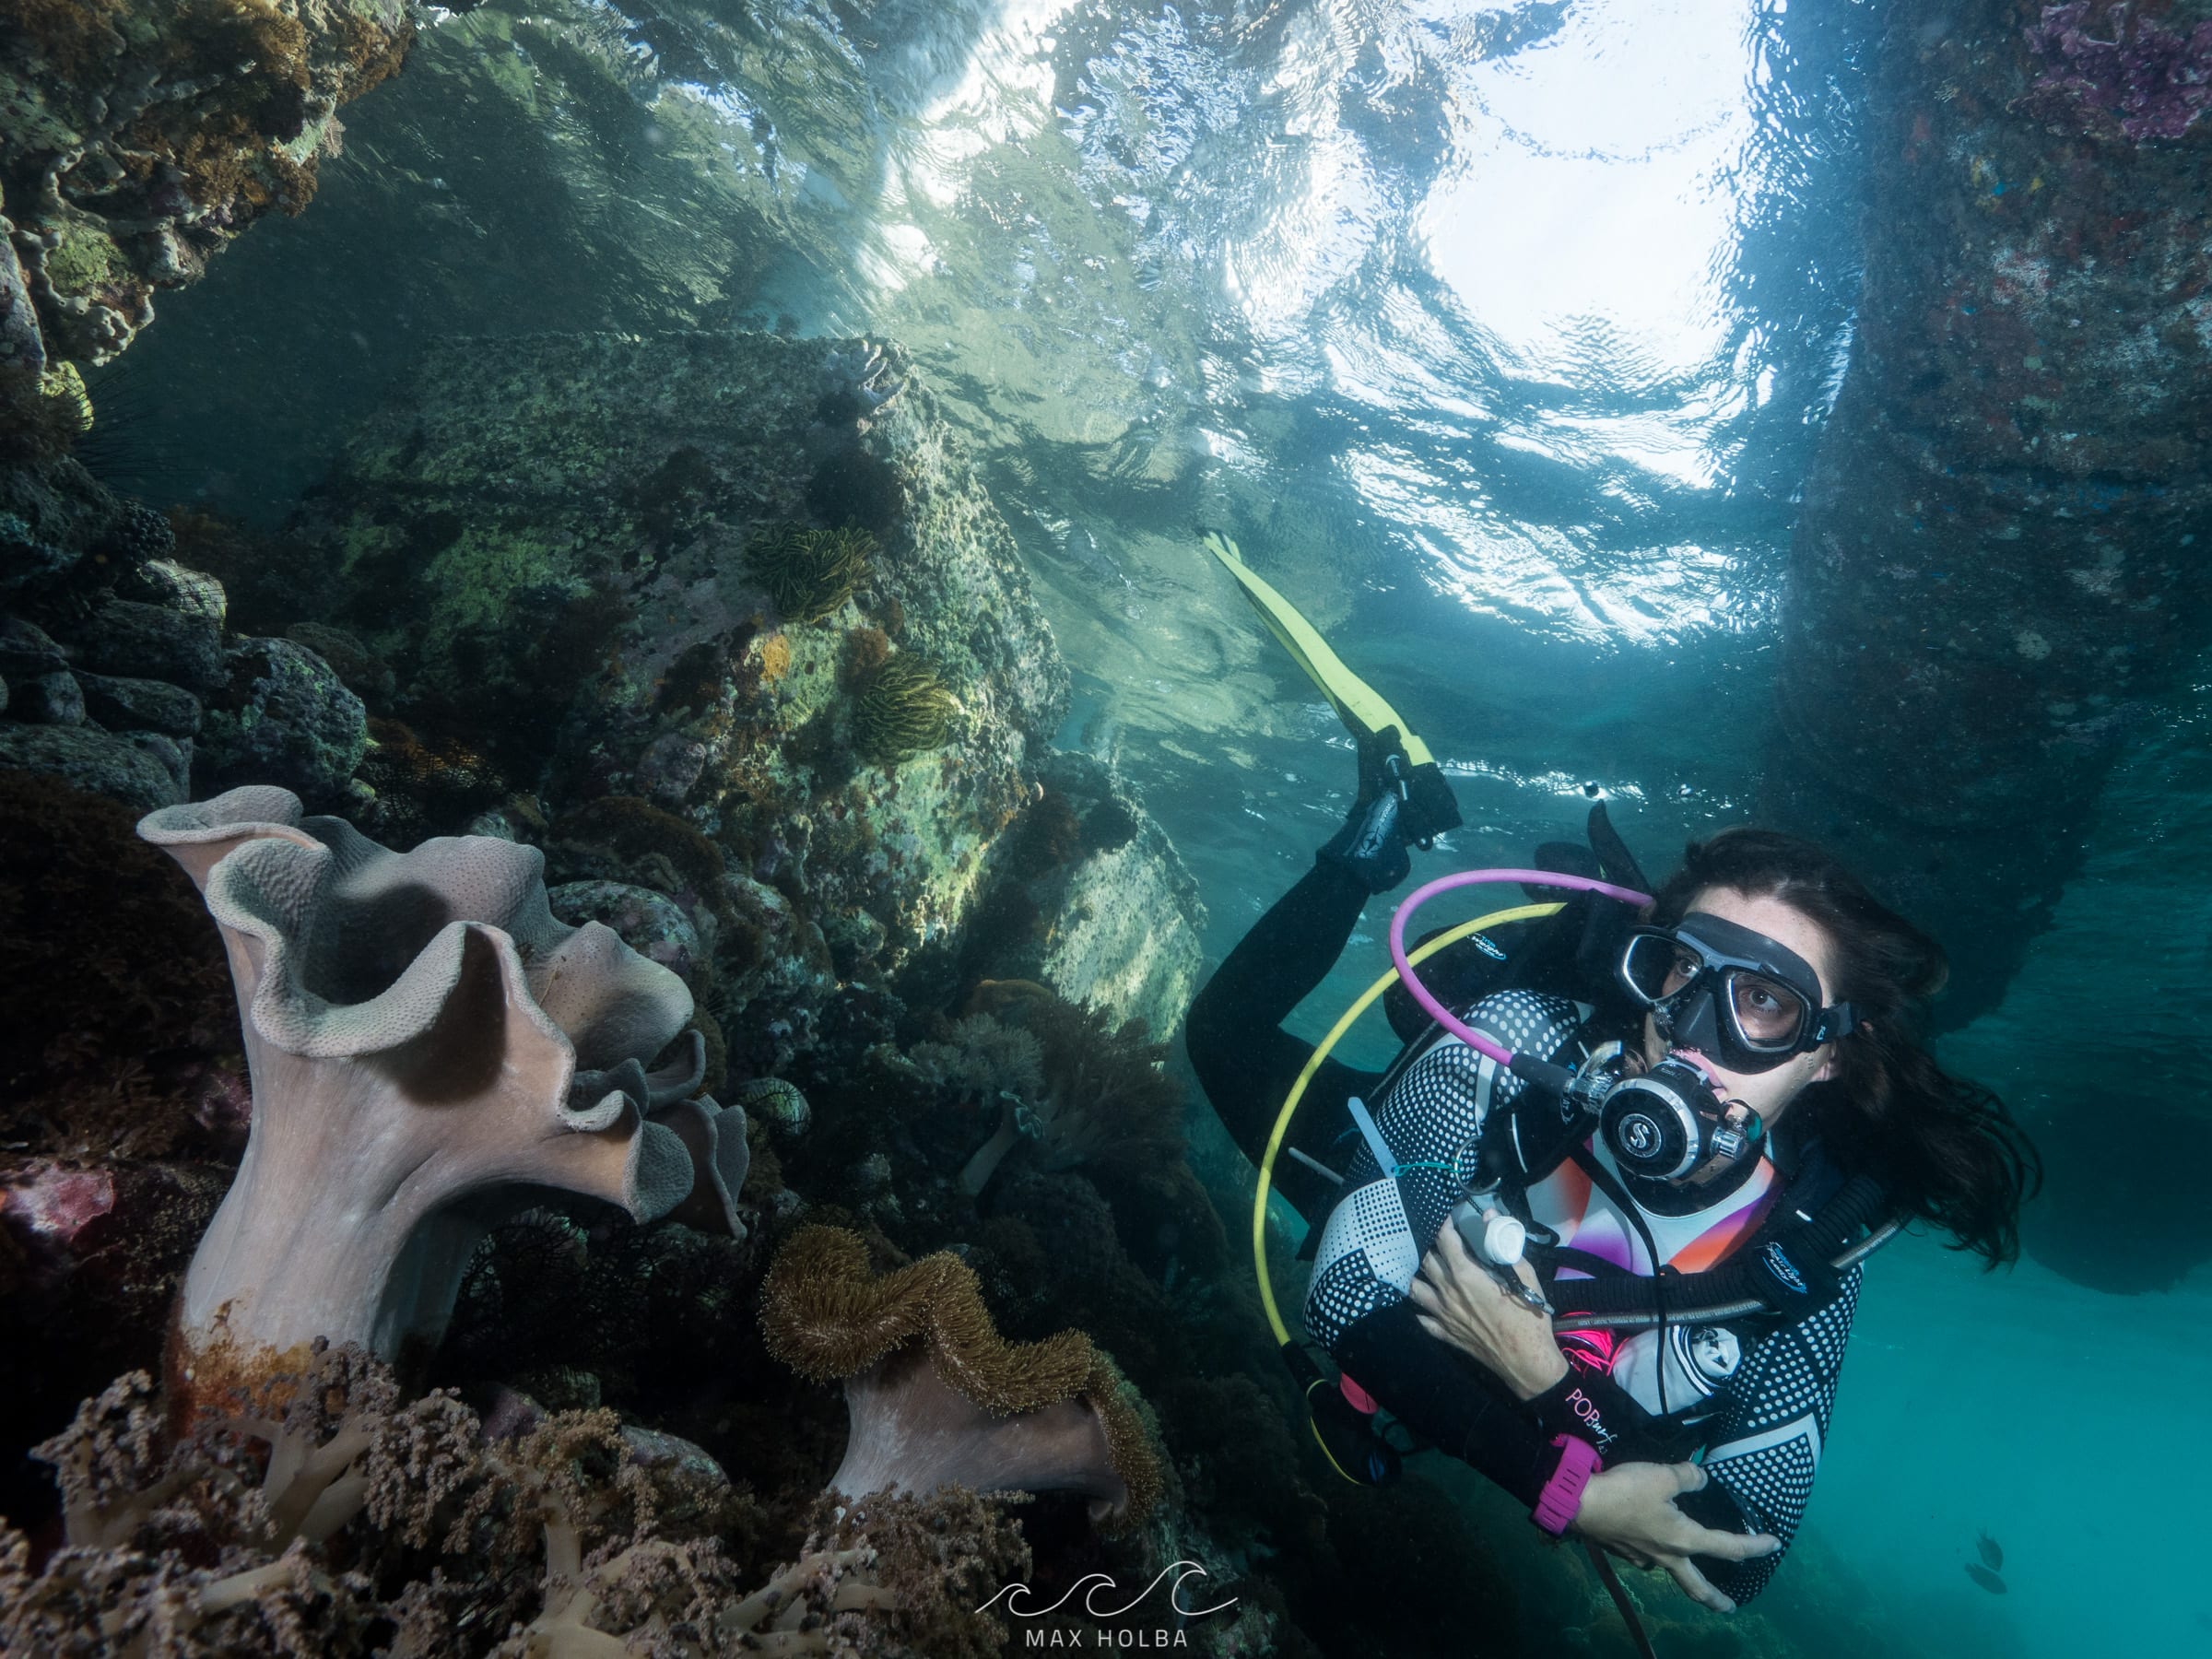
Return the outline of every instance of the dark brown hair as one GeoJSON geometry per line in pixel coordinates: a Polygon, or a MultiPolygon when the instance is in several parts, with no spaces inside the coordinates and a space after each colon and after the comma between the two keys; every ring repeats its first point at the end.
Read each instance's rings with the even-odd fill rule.
{"type": "Polygon", "coordinates": [[[1864,1024],[1836,1042],[1836,1070],[1829,1080],[1808,1086],[1793,1105],[1840,1167],[1880,1181],[1899,1214],[1929,1221],[1994,1266],[2018,1259],[2019,1206],[2041,1186],[2041,1162],[2027,1135],[1993,1090],[1945,1072],[1919,1040],[1926,1005],[1948,978],[1947,957],[1935,940],[1878,901],[1839,861],[1812,841],[1767,830],[1736,827],[1687,846],[1683,865],[1655,894],[1652,920],[1665,926],[1679,922],[1699,892],[1719,887],[1782,900],[1820,926],[1834,944],[1838,982],[1825,988],[1831,999],[1849,1001],[1864,1024]]]}

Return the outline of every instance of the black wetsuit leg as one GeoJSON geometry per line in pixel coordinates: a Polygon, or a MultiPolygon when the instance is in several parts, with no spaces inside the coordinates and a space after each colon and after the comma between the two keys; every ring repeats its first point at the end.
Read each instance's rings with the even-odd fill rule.
{"type": "Polygon", "coordinates": [[[1421,1328],[1418,1305],[1403,1299],[1361,1316],[1347,1328],[1334,1355],[1345,1371],[1400,1421],[1442,1451],[1466,1462],[1532,1510],[1559,1462],[1560,1453],[1491,1373],[1421,1328]]]}
{"type": "MultiPolygon", "coordinates": [[[[1186,1020],[1186,1048],[1201,1084],[1232,1139],[1257,1164],[1284,1100],[1315,1045],[1281,1030],[1282,1023],[1320,983],[1341,953],[1369,895],[1363,883],[1339,866],[1319,862],[1248,933],[1195,996],[1186,1020]]],[[[1335,1169],[1344,1161],[1334,1144],[1349,1121],[1344,1104],[1349,1096],[1370,1092],[1383,1076],[1331,1061],[1324,1062],[1312,1081],[1285,1143],[1335,1169]]],[[[1318,1224],[1341,1194],[1338,1186],[1286,1155],[1275,1166],[1273,1184],[1309,1223],[1318,1224]]]]}

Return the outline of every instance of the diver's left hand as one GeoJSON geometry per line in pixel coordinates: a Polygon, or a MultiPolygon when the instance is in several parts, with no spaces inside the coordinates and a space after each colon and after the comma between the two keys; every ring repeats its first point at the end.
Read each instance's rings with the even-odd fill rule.
{"type": "MultiPolygon", "coordinates": [[[[1568,1363],[1554,1339],[1550,1318],[1512,1295],[1469,1251],[1455,1226],[1447,1221],[1423,1261],[1409,1291],[1423,1329],[1471,1356],[1499,1377],[1524,1402],[1543,1393],[1568,1373],[1568,1363]]],[[[1523,1285],[1540,1290],[1534,1270],[1524,1257],[1515,1268],[1523,1285]]]]}

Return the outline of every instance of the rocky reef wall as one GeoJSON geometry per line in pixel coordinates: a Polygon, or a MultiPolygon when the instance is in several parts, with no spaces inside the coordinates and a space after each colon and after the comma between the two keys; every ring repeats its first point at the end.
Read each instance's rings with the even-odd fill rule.
{"type": "MultiPolygon", "coordinates": [[[[2204,186],[2212,147],[2212,8],[2196,0],[2043,5],[1983,0],[1937,13],[1891,6],[1869,107],[1865,281],[1853,359],[1804,497],[1784,608],[1780,736],[1761,811],[1837,846],[1950,947],[1955,967],[1943,1018],[1957,1025],[1994,1006],[2077,867],[2089,816],[2113,762],[2170,713],[2212,630],[2212,241],[2205,234],[2204,186]]],[[[2082,1271],[2081,1251],[2119,1223],[2120,1185],[2092,1182],[2040,1209],[2046,1252],[2082,1271]],[[2063,1218],[2084,1237],[2062,1243],[2048,1230],[2063,1218]]],[[[2110,1109],[2086,1100],[2039,1128],[2053,1150],[2110,1109]]],[[[2129,1189],[2129,1214],[2195,1212],[2129,1189]]],[[[2212,1231],[2170,1241],[2194,1261],[2212,1253],[2212,1231]]]]}
{"type": "Polygon", "coordinates": [[[405,0],[6,0],[0,6],[0,402],[17,429],[29,413],[66,429],[83,385],[73,370],[113,359],[152,321],[154,293],[197,280],[212,256],[266,212],[299,213],[314,193],[317,163],[341,142],[337,109],[396,72],[415,35],[405,0]]]}
{"type": "Polygon", "coordinates": [[[1805,497],[1785,610],[1777,810],[1854,851],[1949,941],[1958,959],[1951,1018],[1961,1020],[1994,1002],[2075,865],[2083,821],[2113,759],[2176,691],[2212,632],[2204,549],[2212,543],[2212,245],[2203,232],[2203,176],[2212,144],[2205,82],[2212,73],[2212,9],[2197,4],[2041,6],[1984,1],[1932,18],[1898,6],[1883,41],[1870,112],[1865,277],[1853,357],[1805,497]]]}
{"type": "Polygon", "coordinates": [[[280,542],[225,567],[241,611],[268,625],[312,617],[310,639],[348,672],[378,718],[355,795],[363,823],[397,841],[453,812],[456,750],[504,831],[543,840],[574,901],[657,916],[663,949],[690,961],[747,1070],[773,1071],[798,1051],[839,984],[1010,971],[1171,1027],[1198,972],[1192,884],[1125,787],[1051,753],[1068,679],[1007,533],[930,395],[894,349],[768,335],[675,334],[460,340],[435,351],[350,441],[340,463],[280,542]],[[657,846],[662,904],[617,891],[657,846]]]}

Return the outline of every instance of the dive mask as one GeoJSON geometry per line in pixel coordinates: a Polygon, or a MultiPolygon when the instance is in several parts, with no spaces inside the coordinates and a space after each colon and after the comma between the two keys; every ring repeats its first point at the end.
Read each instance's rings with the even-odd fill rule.
{"type": "Polygon", "coordinates": [[[1728,1070],[1747,1075],[1765,1072],[1853,1030],[1857,1020],[1848,1002],[1823,1006],[1818,977],[1802,957],[1759,933],[1710,914],[1693,912],[1674,927],[1640,926],[1632,930],[1618,963],[1618,979],[1633,999],[1651,1010],[1658,1035],[1673,1049],[1696,1050],[1728,1070]]]}

